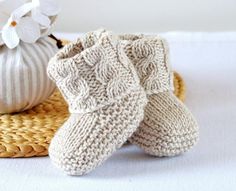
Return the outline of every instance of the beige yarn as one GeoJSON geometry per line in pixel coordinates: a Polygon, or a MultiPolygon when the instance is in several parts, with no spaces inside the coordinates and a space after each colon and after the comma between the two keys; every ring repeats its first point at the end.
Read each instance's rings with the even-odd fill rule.
{"type": "Polygon", "coordinates": [[[112,38],[111,34],[100,29],[99,31],[91,32],[76,42],[66,46],[49,62],[48,73],[50,78],[54,80],[68,103],[71,115],[64,125],[60,128],[52,140],[49,149],[49,154],[52,161],[55,165],[70,175],[81,175],[87,173],[95,168],[103,162],[133,134],[143,119],[144,113],[144,108],[147,102],[146,95],[139,83],[139,79],[134,68],[127,57],[122,50],[120,44],[112,38]]]}
{"type": "Polygon", "coordinates": [[[179,101],[173,93],[173,78],[172,80],[173,73],[170,68],[168,61],[168,49],[164,40],[164,39],[157,37],[145,37],[142,35],[123,35],[125,36],[120,36],[126,53],[134,65],[140,78],[141,84],[144,88],[148,96],[149,101],[145,109],[145,116],[143,121],[138,129],[130,139],[130,142],[139,146],[144,149],[146,153],[157,156],[175,156],[188,150],[198,141],[198,126],[193,116],[183,103],[179,101]]]}

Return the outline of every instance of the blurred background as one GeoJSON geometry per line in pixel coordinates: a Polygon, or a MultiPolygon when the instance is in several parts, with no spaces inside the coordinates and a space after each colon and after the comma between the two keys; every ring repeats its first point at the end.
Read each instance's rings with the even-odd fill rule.
{"type": "Polygon", "coordinates": [[[153,32],[176,31],[231,31],[236,30],[236,0],[197,0],[193,1],[189,0],[69,0],[58,0],[62,7],[62,11],[58,20],[56,27],[56,31],[65,32],[84,32],[93,30],[99,27],[104,27],[119,32],[153,32]]]}

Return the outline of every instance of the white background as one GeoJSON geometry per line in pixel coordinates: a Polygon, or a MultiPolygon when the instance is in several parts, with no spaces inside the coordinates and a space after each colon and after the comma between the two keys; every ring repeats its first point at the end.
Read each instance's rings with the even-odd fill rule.
{"type": "Polygon", "coordinates": [[[62,5],[62,10],[56,26],[56,31],[71,32],[84,32],[93,30],[99,27],[104,27],[117,32],[158,32],[182,30],[195,31],[223,31],[236,30],[236,0],[56,0],[62,5]]]}

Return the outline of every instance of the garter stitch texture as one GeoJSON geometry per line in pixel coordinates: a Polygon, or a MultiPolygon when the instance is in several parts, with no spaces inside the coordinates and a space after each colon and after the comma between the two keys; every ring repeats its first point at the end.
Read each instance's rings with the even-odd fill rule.
{"type": "Polygon", "coordinates": [[[129,140],[130,142],[139,146],[144,149],[147,154],[158,156],[175,156],[188,150],[198,141],[198,126],[193,116],[183,103],[179,101],[173,93],[173,73],[170,68],[168,60],[168,49],[164,39],[157,37],[138,35],[124,35],[119,37],[122,41],[126,54],[132,61],[138,73],[141,83],[147,94],[149,101],[145,109],[145,117],[138,129],[129,140]]]}
{"type": "Polygon", "coordinates": [[[85,35],[85,37],[78,39],[77,42],[67,45],[52,58],[48,67],[48,73],[50,78],[54,80],[68,103],[71,115],[65,123],[58,131],[52,140],[49,149],[49,154],[52,161],[55,165],[70,175],[81,175],[87,173],[95,168],[107,159],[118,148],[122,146],[138,127],[144,116],[144,108],[147,103],[146,93],[141,86],[135,69],[123,51],[119,42],[114,40],[111,34],[100,29],[99,31],[91,32],[85,35]]]}

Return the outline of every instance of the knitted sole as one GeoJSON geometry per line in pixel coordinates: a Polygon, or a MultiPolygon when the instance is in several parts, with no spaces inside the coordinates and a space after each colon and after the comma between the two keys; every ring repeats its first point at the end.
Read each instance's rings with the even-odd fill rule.
{"type": "Polygon", "coordinates": [[[182,102],[178,100],[176,96],[171,92],[162,92],[164,93],[154,94],[149,97],[149,101],[145,109],[145,115],[144,119],[139,128],[130,139],[130,142],[137,145],[145,150],[145,152],[151,155],[160,156],[171,156],[178,155],[190,149],[197,142],[198,138],[198,128],[197,124],[189,110],[186,108],[182,102]]]}
{"type": "Polygon", "coordinates": [[[88,173],[107,159],[116,149],[120,148],[135,131],[143,118],[144,112],[144,107],[146,104],[146,96],[144,92],[140,91],[141,92],[134,92],[117,101],[117,102],[91,113],[82,114],[72,114],[67,121],[58,131],[53,138],[49,148],[49,154],[52,161],[56,166],[71,175],[80,175],[88,173]]]}

